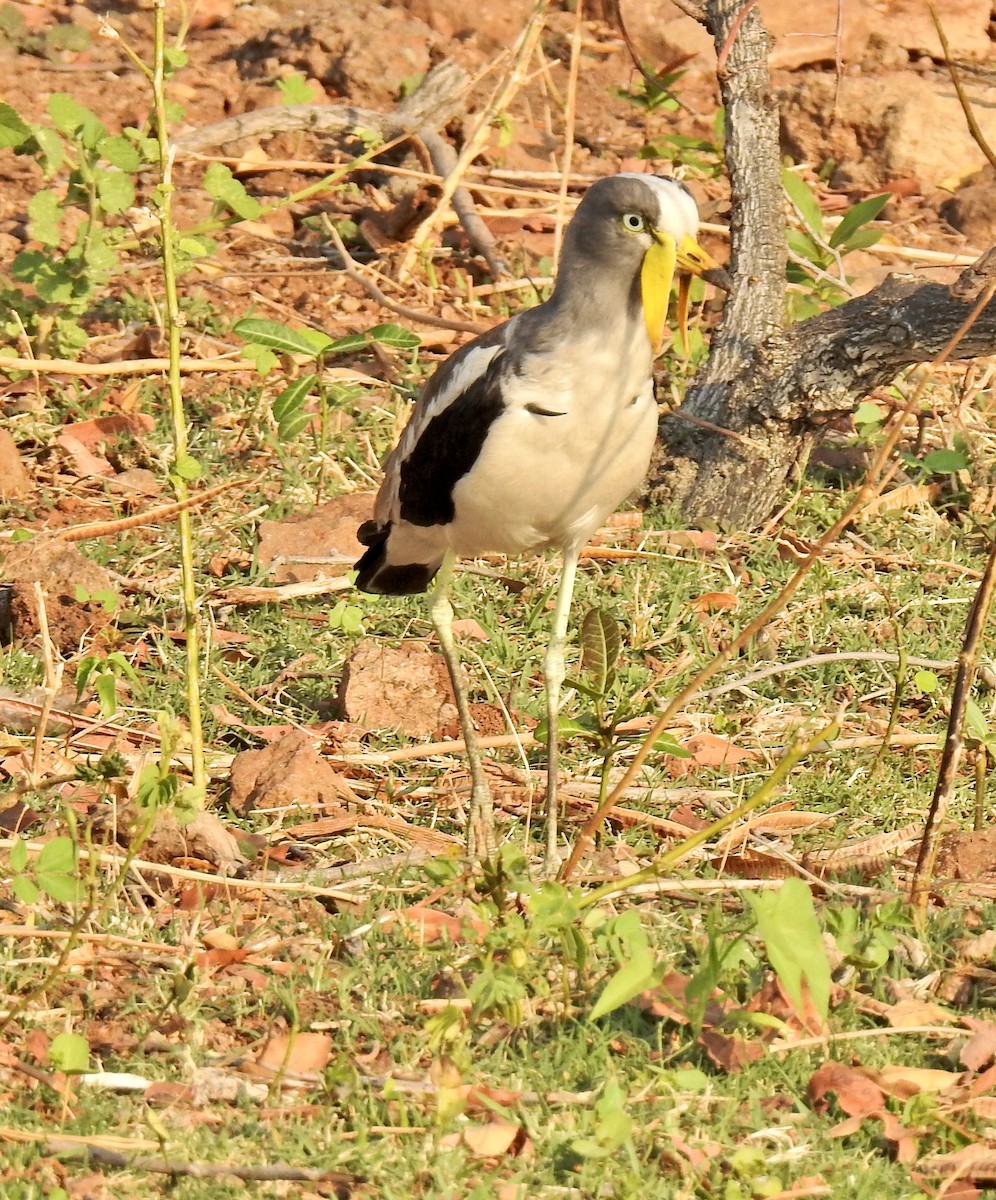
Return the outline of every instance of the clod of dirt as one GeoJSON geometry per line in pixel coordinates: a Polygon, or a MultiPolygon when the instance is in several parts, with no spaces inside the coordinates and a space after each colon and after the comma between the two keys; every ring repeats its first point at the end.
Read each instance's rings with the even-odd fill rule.
{"type": "Polygon", "coordinates": [[[77,595],[92,597],[99,592],[114,592],[113,579],[105,569],[84,556],[74,545],[60,542],[33,540],[4,550],[2,569],[5,582],[12,587],[11,616],[15,636],[22,641],[38,635],[40,628],[33,584],[39,582],[44,594],[49,633],[57,648],[66,654],[75,650],[84,637],[95,635],[111,623],[113,615],[94,599],[78,600],[77,595]]]}
{"type": "Polygon", "coordinates": [[[996,206],[993,201],[996,190],[996,172],[990,165],[983,170],[970,177],[953,197],[944,202],[939,209],[941,217],[962,233],[975,245],[981,247],[996,243],[996,206]]]}
{"type": "Polygon", "coordinates": [[[228,874],[247,861],[236,838],[213,813],[200,812],[188,823],[181,825],[170,808],[159,808],[153,830],[141,844],[139,857],[150,862],[171,863],[178,859],[197,859],[212,864],[221,874],[228,874]]]}
{"type": "Polygon", "coordinates": [[[996,874],[996,829],[991,828],[977,832],[954,832],[943,837],[940,844],[934,874],[939,880],[945,878],[966,881],[992,881],[996,874]]]}
{"type": "Polygon", "coordinates": [[[230,782],[231,788],[230,805],[237,813],[245,814],[259,807],[271,808],[291,805],[311,809],[341,805],[356,797],[324,758],[319,755],[307,733],[295,730],[269,745],[259,749],[244,751],[236,755],[231,766],[230,782]]]}
{"type": "MultiPolygon", "coordinates": [[[[839,164],[831,182],[834,186],[879,187],[895,176],[913,175],[932,184],[982,165],[982,154],[966,127],[962,110],[953,90],[937,88],[937,83],[908,70],[868,76],[847,75],[840,80],[839,92],[833,74],[809,74],[779,91],[783,147],[798,160],[820,163],[831,157],[839,164]],[[835,113],[834,122],[828,126],[827,113],[835,113]]],[[[991,144],[996,143],[996,88],[980,85],[972,99],[982,132],[991,144]]]]}
{"type": "Polygon", "coordinates": [[[261,565],[267,566],[277,558],[328,558],[329,564],[317,563],[279,562],[272,572],[272,577],[277,583],[309,581],[332,576],[350,568],[365,549],[356,539],[356,531],[359,525],[373,515],[373,493],[355,493],[338,497],[306,513],[296,514],[282,520],[260,522],[258,556],[261,565]],[[340,566],[336,567],[336,560],[341,560],[340,566]]]}
{"type": "Polygon", "coordinates": [[[395,730],[413,737],[427,737],[456,718],[456,706],[443,659],[423,643],[408,641],[395,648],[373,640],[364,640],[345,663],[337,701],[341,715],[348,720],[362,723],[370,729],[395,730]]]}
{"type": "Polygon", "coordinates": [[[31,481],[13,439],[6,430],[0,429],[0,500],[16,499],[25,495],[30,491],[31,481]]]}

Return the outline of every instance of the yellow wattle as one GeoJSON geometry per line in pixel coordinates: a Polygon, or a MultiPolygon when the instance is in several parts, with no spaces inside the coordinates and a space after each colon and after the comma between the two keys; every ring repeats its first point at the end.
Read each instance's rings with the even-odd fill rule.
{"type": "Polygon", "coordinates": [[[667,318],[671,289],[676,267],[677,253],[674,238],[658,235],[654,242],[645,254],[641,270],[641,292],[645,324],[654,355],[658,353],[662,343],[667,318]]]}

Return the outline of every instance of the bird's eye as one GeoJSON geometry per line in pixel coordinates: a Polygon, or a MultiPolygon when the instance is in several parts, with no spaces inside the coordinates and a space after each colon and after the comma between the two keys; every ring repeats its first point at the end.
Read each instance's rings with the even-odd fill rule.
{"type": "Polygon", "coordinates": [[[622,218],[623,227],[628,231],[633,232],[640,232],[644,230],[645,226],[645,220],[641,215],[634,213],[625,213],[622,218]]]}

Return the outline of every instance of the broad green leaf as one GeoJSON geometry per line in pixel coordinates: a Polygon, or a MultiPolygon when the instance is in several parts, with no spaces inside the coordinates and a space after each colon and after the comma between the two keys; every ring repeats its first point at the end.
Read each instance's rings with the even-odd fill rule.
{"type": "Polygon", "coordinates": [[[6,103],[0,103],[0,149],[15,148],[21,145],[31,137],[32,133],[31,129],[12,106],[6,103]]]}
{"type": "Polygon", "coordinates": [[[640,947],[631,959],[621,965],[605,986],[589,1015],[589,1020],[594,1021],[620,1007],[644,991],[657,985],[664,976],[664,963],[656,964],[650,949],[640,947]]]}
{"type": "Polygon", "coordinates": [[[825,252],[814,240],[811,235],[803,231],[795,229],[789,229],[786,233],[786,242],[790,251],[809,262],[820,266],[828,265],[828,257],[825,252]]]}
{"type": "Polygon", "coordinates": [[[234,177],[230,169],[222,163],[211,163],[206,171],[204,178],[204,186],[209,195],[230,209],[238,216],[244,219],[253,219],[259,216],[262,210],[260,203],[247,192],[243,184],[234,177]]]}
{"type": "MultiPolygon", "coordinates": [[[[599,736],[593,721],[590,725],[584,721],[565,716],[559,716],[557,726],[559,738],[566,739],[574,737],[581,737],[597,741],[599,736]]],[[[545,742],[548,735],[548,722],[544,717],[534,729],[533,734],[537,741],[545,742]]]]}
{"type": "Polygon", "coordinates": [[[938,676],[932,671],[926,670],[919,670],[914,674],[913,681],[914,685],[921,694],[929,695],[937,691],[939,684],[938,676]]]}
{"type": "Polygon", "coordinates": [[[42,848],[37,858],[36,865],[39,872],[49,872],[65,874],[75,874],[76,866],[76,850],[72,839],[66,836],[58,836],[47,842],[42,848]]]}
{"type": "Polygon", "coordinates": [[[413,350],[419,348],[420,340],[417,335],[393,323],[376,325],[368,331],[368,336],[383,345],[400,350],[413,350]]]}
{"type": "Polygon", "coordinates": [[[581,665],[590,677],[593,688],[601,694],[605,694],[611,683],[622,647],[622,640],[617,620],[603,609],[591,608],[583,616],[580,635],[581,645],[581,665]]]}
{"type": "Polygon", "coordinates": [[[833,232],[829,240],[829,245],[834,248],[841,247],[850,240],[852,235],[863,226],[876,219],[891,198],[891,193],[885,193],[869,197],[851,207],[833,232]]]}
{"type": "Polygon", "coordinates": [[[143,158],[138,148],[132,140],[122,134],[103,138],[96,149],[107,162],[123,171],[131,173],[136,172],[143,165],[143,158]]]}
{"type": "Polygon", "coordinates": [[[65,161],[65,143],[56,130],[47,125],[43,126],[35,125],[31,130],[34,141],[37,145],[40,154],[43,171],[46,177],[50,177],[62,167],[65,161]]]}
{"type": "Polygon", "coordinates": [[[63,93],[53,93],[48,100],[47,110],[56,128],[67,137],[81,136],[83,143],[89,148],[94,148],[106,134],[106,129],[93,112],[70,96],[63,93]]]}
{"type": "Polygon", "coordinates": [[[923,467],[932,474],[947,474],[969,469],[969,463],[965,455],[955,449],[937,449],[926,454],[922,460],[923,467]]]}
{"type": "Polygon", "coordinates": [[[857,426],[864,426],[880,423],[884,418],[884,412],[882,408],[874,402],[865,400],[859,405],[854,414],[854,421],[857,426]]]}
{"type": "Polygon", "coordinates": [[[277,322],[258,318],[244,318],[233,325],[233,332],[260,346],[283,353],[296,353],[314,357],[313,342],[301,331],[277,322]]]}
{"type": "Polygon", "coordinates": [[[365,333],[353,333],[332,341],[326,349],[328,354],[351,353],[367,347],[369,339],[365,333]]]}
{"type": "Polygon", "coordinates": [[[811,231],[821,240],[824,235],[824,224],[818,202],[814,194],[800,176],[786,168],[782,168],[782,183],[786,193],[811,231]]]}
{"type": "Polygon", "coordinates": [[[185,67],[189,61],[187,53],[182,49],[178,47],[167,47],[164,52],[164,56],[165,64],[170,71],[174,71],[185,67]]]}
{"type": "Polygon", "coordinates": [[[109,214],[118,214],[125,211],[133,205],[135,200],[134,186],[130,177],[121,171],[101,169],[97,168],[93,174],[101,207],[109,214]]]}
{"type": "Polygon", "coordinates": [[[969,698],[966,703],[965,718],[965,727],[970,737],[979,742],[985,743],[990,736],[990,732],[987,721],[978,704],[969,698]]]}
{"type": "Polygon", "coordinates": [[[194,258],[213,254],[216,249],[216,244],[212,239],[200,236],[185,235],[180,237],[177,242],[177,249],[182,253],[194,258]]]}
{"type": "Polygon", "coordinates": [[[316,357],[327,350],[332,344],[332,339],[322,331],[309,328],[301,328],[298,332],[303,339],[312,347],[312,354],[316,357]]]}
{"type": "Polygon", "coordinates": [[[87,1039],[81,1035],[64,1031],[53,1039],[48,1049],[48,1058],[56,1069],[64,1073],[82,1073],[87,1070],[90,1060],[90,1045],[87,1039]]]}
{"type": "Polygon", "coordinates": [[[282,423],[286,417],[291,416],[298,412],[317,381],[318,376],[314,373],[301,376],[288,385],[274,400],[272,404],[272,411],[274,418],[278,423],[282,423]]]}
{"type": "Polygon", "coordinates": [[[173,465],[173,473],[187,482],[195,481],[201,477],[202,469],[201,464],[195,459],[188,455],[178,455],[173,465]]]}
{"type": "Polygon", "coordinates": [[[242,348],[241,357],[254,363],[256,373],[263,378],[280,362],[278,356],[267,347],[250,342],[242,348]]]}
{"type": "Polygon", "coordinates": [[[764,943],[769,961],[787,995],[801,1015],[804,1011],[803,980],[805,980],[813,1007],[824,1021],[828,1014],[831,983],[831,972],[810,889],[800,878],[788,878],[777,891],[745,895],[754,913],[759,933],[764,943]]]}
{"type": "Polygon", "coordinates": [[[878,243],[884,235],[885,231],[871,228],[863,228],[856,231],[845,243],[841,244],[839,248],[842,254],[847,254],[856,250],[865,249],[878,243]]]}
{"type": "Polygon", "coordinates": [[[680,759],[686,759],[692,757],[692,752],[682,745],[670,733],[661,733],[654,742],[653,750],[658,753],[662,753],[680,759]]]}
{"type": "Polygon", "coordinates": [[[9,856],[9,866],[11,871],[17,873],[23,872],[27,864],[27,844],[23,838],[16,838],[11,848],[9,856]]]}
{"type": "Polygon", "coordinates": [[[116,679],[112,673],[104,672],[96,679],[95,688],[102,714],[107,717],[115,715],[117,708],[116,679]]]}
{"type": "Polygon", "coordinates": [[[46,245],[55,247],[59,244],[62,207],[60,195],[49,188],[34,194],[28,204],[28,212],[31,236],[46,245]]]}
{"type": "Polygon", "coordinates": [[[300,72],[294,72],[275,81],[281,96],[281,103],[285,105],[293,105],[315,103],[315,97],[311,84],[300,72]]]}
{"type": "Polygon", "coordinates": [[[20,874],[14,876],[11,880],[11,887],[14,893],[24,905],[33,906],[39,902],[41,894],[38,887],[27,875],[20,874]]]}

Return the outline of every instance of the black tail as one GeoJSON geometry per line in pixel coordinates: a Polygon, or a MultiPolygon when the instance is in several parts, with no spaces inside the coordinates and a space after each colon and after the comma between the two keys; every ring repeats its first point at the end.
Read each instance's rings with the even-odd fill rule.
{"type": "Polygon", "coordinates": [[[368,548],[353,568],[359,572],[355,586],[359,589],[372,594],[408,595],[424,592],[439,569],[441,562],[429,563],[389,564],[387,560],[387,547],[392,525],[380,527],[370,520],[361,526],[357,534],[358,540],[368,548]]]}

